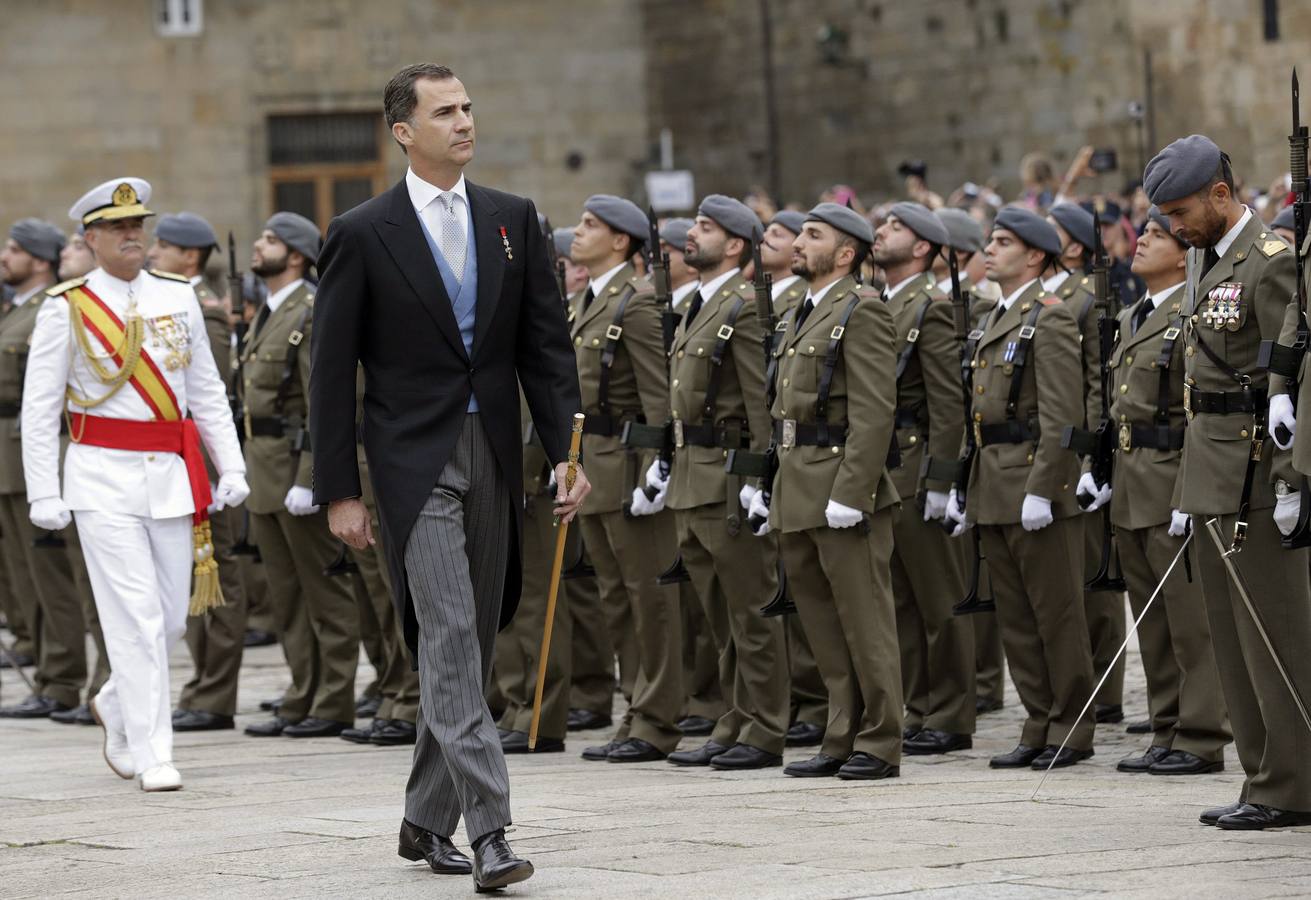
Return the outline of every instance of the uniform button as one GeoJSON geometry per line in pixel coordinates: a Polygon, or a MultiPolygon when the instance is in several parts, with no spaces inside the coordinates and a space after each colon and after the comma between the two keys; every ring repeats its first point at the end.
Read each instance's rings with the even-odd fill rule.
{"type": "Polygon", "coordinates": [[[704,348],[697,348],[696,354],[699,357],[704,355],[704,348]]]}
{"type": "Polygon", "coordinates": [[[574,342],[576,347],[577,346],[581,346],[583,341],[581,337],[576,337],[574,342]]]}
{"type": "Polygon", "coordinates": [[[1120,387],[1120,391],[1122,394],[1126,394],[1128,390],[1128,386],[1126,385],[1121,385],[1120,387]]]}
{"type": "Polygon", "coordinates": [[[790,379],[785,377],[782,382],[783,387],[788,387],[790,384],[790,379]]]}
{"type": "Polygon", "coordinates": [[[1191,316],[1191,320],[1192,324],[1196,325],[1199,320],[1199,316],[1195,314],[1191,316]]]}
{"type": "Polygon", "coordinates": [[[789,348],[787,351],[787,357],[791,357],[795,355],[795,348],[789,348]]]}
{"type": "Polygon", "coordinates": [[[595,338],[591,340],[591,345],[595,347],[600,345],[600,340],[595,338]]]}
{"type": "Polygon", "coordinates": [[[681,359],[685,357],[685,351],[681,350],[680,349],[677,353],[677,358],[681,359]]]}
{"type": "Polygon", "coordinates": [[[916,435],[912,435],[909,439],[909,445],[915,445],[918,439],[916,435]]]}
{"type": "Polygon", "coordinates": [[[983,385],[977,385],[976,390],[977,394],[981,395],[984,394],[985,390],[983,385]]]}
{"type": "Polygon", "coordinates": [[[1249,437],[1249,433],[1246,429],[1240,430],[1240,437],[1245,438],[1249,437]]]}
{"type": "Polygon", "coordinates": [[[981,412],[975,412],[974,417],[975,422],[981,422],[983,417],[981,412]]]}
{"type": "Polygon", "coordinates": [[[988,364],[987,359],[980,359],[979,362],[979,368],[986,368],[988,364]]]}
{"type": "Polygon", "coordinates": [[[970,366],[973,369],[977,368],[979,363],[975,361],[971,361],[970,366]]]}
{"type": "Polygon", "coordinates": [[[1153,369],[1157,368],[1157,361],[1153,360],[1150,364],[1150,368],[1154,368],[1153,369]]]}
{"type": "Polygon", "coordinates": [[[1121,415],[1120,418],[1120,422],[1124,423],[1128,421],[1127,419],[1127,415],[1121,415]]]}
{"type": "Polygon", "coordinates": [[[785,409],[781,409],[781,413],[780,413],[782,417],[786,417],[787,415],[787,410],[785,409]]]}
{"type": "Polygon", "coordinates": [[[1032,463],[1034,460],[1034,455],[1031,453],[1027,455],[1026,460],[1028,463],[1032,463]]]}
{"type": "Polygon", "coordinates": [[[678,387],[680,383],[680,379],[675,379],[671,382],[673,387],[678,387]]]}
{"type": "Polygon", "coordinates": [[[722,453],[722,457],[726,459],[728,455],[728,451],[724,450],[722,453]]]}
{"type": "Polygon", "coordinates": [[[1190,346],[1185,349],[1185,354],[1188,358],[1194,356],[1194,352],[1195,352],[1193,347],[1190,346]]]}
{"type": "Polygon", "coordinates": [[[1126,356],[1125,359],[1125,364],[1128,365],[1132,365],[1133,360],[1133,356],[1126,356]]]}
{"type": "Polygon", "coordinates": [[[832,446],[830,451],[834,454],[838,454],[840,452],[840,448],[837,446],[832,446]]]}
{"type": "Polygon", "coordinates": [[[812,353],[816,350],[815,349],[814,345],[808,345],[807,350],[808,353],[812,353]]]}

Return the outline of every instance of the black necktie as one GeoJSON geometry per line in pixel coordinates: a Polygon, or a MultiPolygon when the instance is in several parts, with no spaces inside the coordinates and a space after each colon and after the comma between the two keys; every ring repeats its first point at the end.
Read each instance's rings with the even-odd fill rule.
{"type": "Polygon", "coordinates": [[[697,291],[688,309],[685,320],[685,328],[690,326],[702,307],[704,302],[704,298],[700,291],[697,291]]]}
{"type": "Polygon", "coordinates": [[[1132,326],[1131,335],[1137,332],[1155,308],[1149,297],[1144,299],[1140,303],[1138,308],[1135,312],[1132,321],[1132,326]]]}
{"type": "Polygon", "coordinates": [[[261,330],[269,318],[270,310],[267,302],[265,302],[258,311],[252,328],[250,334],[252,340],[261,330]]]}
{"type": "Polygon", "coordinates": [[[583,296],[581,311],[585,312],[594,298],[594,293],[590,285],[583,296]]]}
{"type": "Polygon", "coordinates": [[[794,331],[799,330],[803,323],[814,308],[813,298],[808,295],[799,309],[796,318],[794,331]]]}
{"type": "Polygon", "coordinates": [[[1205,249],[1201,277],[1204,278],[1219,260],[1219,256],[1213,247],[1205,249]]]}
{"type": "Polygon", "coordinates": [[[1008,308],[1008,307],[999,302],[996,307],[993,318],[992,324],[997,324],[1005,314],[1008,308]]]}

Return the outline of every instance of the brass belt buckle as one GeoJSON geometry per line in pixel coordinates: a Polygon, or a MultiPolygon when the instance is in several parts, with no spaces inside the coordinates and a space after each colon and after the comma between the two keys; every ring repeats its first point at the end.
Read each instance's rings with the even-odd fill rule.
{"type": "Polygon", "coordinates": [[[972,424],[976,447],[980,448],[984,446],[981,431],[981,423],[976,419],[972,424]]]}
{"type": "Polygon", "coordinates": [[[1132,434],[1131,425],[1124,423],[1119,426],[1119,449],[1126,452],[1132,450],[1132,434]]]}
{"type": "Polygon", "coordinates": [[[780,444],[783,449],[789,449],[795,447],[796,437],[796,420],[792,419],[785,419],[782,423],[782,438],[780,444]]]}
{"type": "Polygon", "coordinates": [[[673,431],[675,447],[680,449],[684,447],[684,438],[683,423],[681,419],[673,419],[673,431]]]}
{"type": "Polygon", "coordinates": [[[1191,402],[1191,388],[1187,383],[1183,387],[1183,403],[1186,417],[1190,422],[1194,417],[1194,413],[1191,402]]]}

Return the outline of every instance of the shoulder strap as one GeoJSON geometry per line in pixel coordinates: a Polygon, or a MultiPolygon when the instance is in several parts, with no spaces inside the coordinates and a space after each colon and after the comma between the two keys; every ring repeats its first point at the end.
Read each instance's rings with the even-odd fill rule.
{"type": "Polygon", "coordinates": [[[281,380],[278,387],[275,398],[275,410],[278,415],[282,415],[290,393],[290,389],[296,375],[299,350],[302,342],[305,326],[311,311],[309,305],[304,305],[300,314],[296,327],[290,335],[289,346],[286,356],[281,380]]]}
{"type": "Polygon", "coordinates": [[[826,353],[816,398],[815,415],[820,443],[829,443],[828,435],[827,408],[833,381],[847,324],[861,298],[859,293],[853,292],[840,317],[839,324],[832,329],[826,353]]]}
{"type": "Polygon", "coordinates": [[[905,372],[915,352],[922,325],[933,298],[929,296],[920,307],[917,313],[914,326],[908,332],[906,345],[898,356],[895,373],[895,380],[899,383],[905,372]]]}
{"type": "Polygon", "coordinates": [[[612,367],[623,331],[622,323],[627,305],[636,292],[635,287],[629,282],[619,296],[618,303],[611,323],[606,330],[606,341],[601,354],[601,370],[598,386],[598,409],[602,416],[610,416],[608,392],[612,367]]]}
{"type": "Polygon", "coordinates": [[[1157,407],[1155,415],[1155,426],[1159,432],[1159,447],[1169,447],[1170,401],[1171,397],[1170,384],[1170,367],[1176,345],[1181,334],[1185,317],[1181,313],[1171,323],[1164,333],[1160,350],[1156,363],[1159,373],[1157,407]]]}
{"type": "Polygon", "coordinates": [[[722,382],[722,363],[729,343],[735,331],[735,324],[746,302],[738,295],[729,311],[724,324],[720,326],[710,360],[711,364],[707,389],[702,408],[702,423],[713,425],[715,420],[715,411],[717,398],[722,382]]]}
{"type": "Polygon", "coordinates": [[[1022,391],[1024,370],[1027,364],[1027,359],[1036,330],[1036,323],[1044,305],[1035,301],[1032,310],[1019,331],[1019,339],[1012,361],[1012,375],[1006,410],[1006,419],[1014,421],[1017,417],[1018,401],[1022,391]]]}

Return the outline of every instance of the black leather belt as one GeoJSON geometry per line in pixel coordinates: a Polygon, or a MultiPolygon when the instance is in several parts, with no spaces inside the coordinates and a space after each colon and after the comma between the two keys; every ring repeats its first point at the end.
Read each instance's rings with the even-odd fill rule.
{"type": "Polygon", "coordinates": [[[1196,414],[1207,414],[1222,415],[1239,413],[1254,414],[1258,408],[1264,409],[1267,403],[1267,390],[1263,388],[1246,391],[1220,392],[1203,392],[1185,384],[1184,389],[1184,403],[1185,411],[1189,418],[1196,414]]]}
{"type": "Polygon", "coordinates": [[[293,440],[295,451],[306,451],[310,449],[309,433],[306,429],[283,418],[273,417],[252,417],[247,419],[246,434],[247,438],[256,437],[264,437],[289,438],[293,440]]]}
{"type": "Polygon", "coordinates": [[[895,413],[895,427],[898,429],[915,428],[920,425],[919,416],[919,408],[913,409],[897,409],[895,413]]]}
{"type": "Polygon", "coordinates": [[[846,425],[825,423],[800,423],[789,419],[775,421],[773,436],[779,447],[786,449],[797,446],[844,446],[847,430],[846,425]]]}
{"type": "Polygon", "coordinates": [[[633,416],[625,416],[603,415],[598,414],[589,416],[584,421],[583,433],[594,435],[612,437],[620,437],[626,424],[633,420],[633,416]]]}
{"type": "Polygon", "coordinates": [[[1010,420],[1005,422],[990,424],[975,423],[975,435],[978,446],[983,447],[996,444],[1016,444],[1039,440],[1041,430],[1037,422],[1022,422],[1018,420],[1010,420]]]}
{"type": "Polygon", "coordinates": [[[675,447],[691,446],[712,447],[727,449],[744,449],[750,447],[750,434],[739,424],[728,425],[724,424],[715,425],[709,424],[694,425],[675,419],[672,424],[675,447]]]}
{"type": "Polygon", "coordinates": [[[1174,429],[1131,423],[1120,423],[1119,428],[1118,446],[1120,450],[1125,451],[1142,448],[1149,448],[1168,451],[1182,450],[1185,433],[1184,428],[1174,429]]]}

